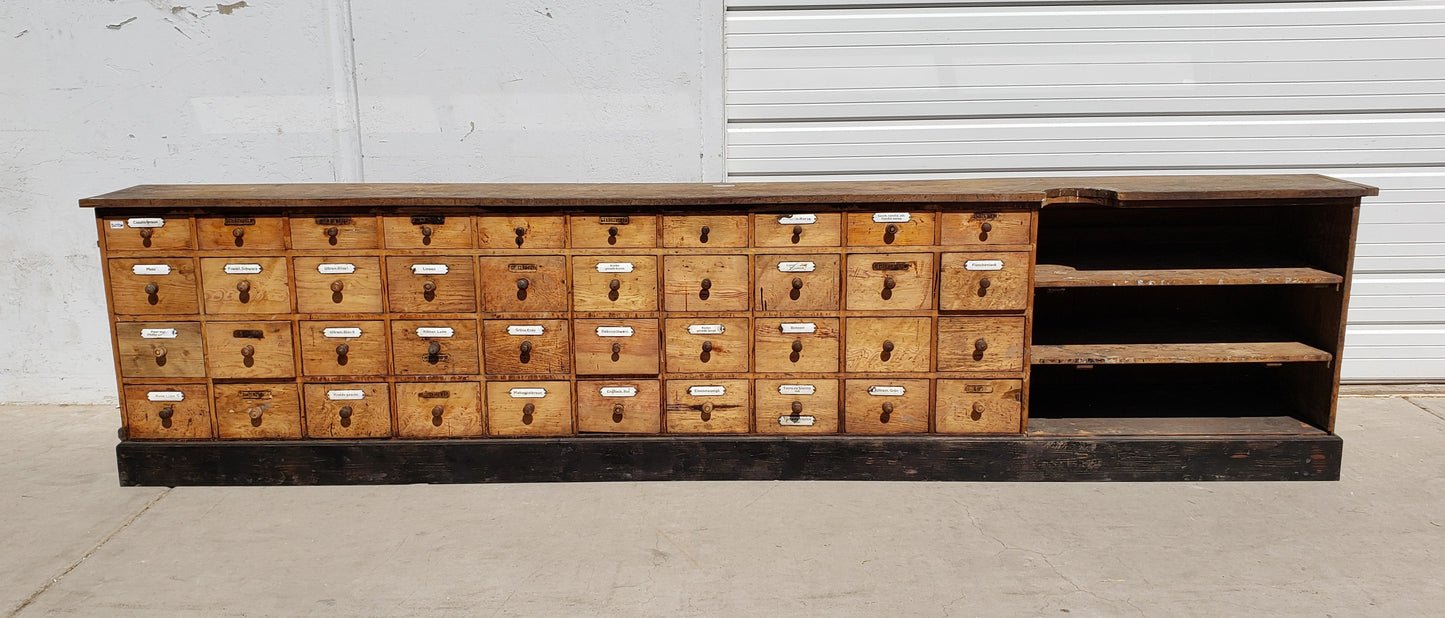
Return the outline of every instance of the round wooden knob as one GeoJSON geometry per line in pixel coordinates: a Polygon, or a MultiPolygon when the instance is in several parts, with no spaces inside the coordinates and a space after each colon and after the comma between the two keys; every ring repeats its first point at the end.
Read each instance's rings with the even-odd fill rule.
{"type": "Polygon", "coordinates": [[[437,342],[433,341],[429,342],[427,350],[429,356],[438,356],[441,352],[441,345],[437,342]]]}
{"type": "Polygon", "coordinates": [[[353,414],[353,408],[350,406],[342,406],[338,411],[338,416],[342,419],[349,419],[353,414]]]}
{"type": "Polygon", "coordinates": [[[157,413],[157,417],[162,420],[168,420],[172,418],[174,414],[174,406],[168,405],[159,410],[157,413]]]}
{"type": "Polygon", "coordinates": [[[792,230],[792,234],[795,238],[801,236],[803,229],[801,225],[795,225],[792,230]]]}
{"type": "Polygon", "coordinates": [[[423,237],[431,237],[433,234],[433,228],[427,225],[420,226],[420,231],[423,237]]]}
{"type": "Polygon", "coordinates": [[[616,237],[619,233],[619,228],[615,226],[610,226],[608,232],[610,237],[616,237]]]}
{"type": "Polygon", "coordinates": [[[791,410],[793,414],[800,414],[803,410],[803,404],[799,401],[793,401],[791,404],[791,410]]]}
{"type": "Polygon", "coordinates": [[[889,290],[896,288],[896,281],[893,277],[889,276],[885,276],[883,283],[883,288],[889,290]]]}
{"type": "Polygon", "coordinates": [[[535,410],[535,405],[531,403],[528,403],[523,406],[523,414],[529,416],[533,414],[535,410]]]}
{"type": "Polygon", "coordinates": [[[791,282],[792,289],[799,290],[803,287],[804,283],[802,279],[798,277],[794,277],[791,282]]]}
{"type": "Polygon", "coordinates": [[[987,290],[991,285],[991,280],[985,277],[980,279],[979,284],[980,289],[987,290]]]}
{"type": "Polygon", "coordinates": [[[530,284],[529,280],[525,278],[521,278],[516,281],[516,287],[520,290],[527,290],[530,284]]]}
{"type": "Polygon", "coordinates": [[[255,406],[250,408],[249,408],[247,412],[250,419],[255,420],[261,419],[263,415],[265,410],[265,406],[255,406]]]}
{"type": "Polygon", "coordinates": [[[985,410],[985,405],[981,402],[975,402],[972,406],[972,411],[977,414],[982,414],[985,410]]]}
{"type": "Polygon", "coordinates": [[[152,238],[154,233],[154,230],[150,228],[143,228],[139,230],[139,234],[142,239],[148,240],[152,238]]]}
{"type": "Polygon", "coordinates": [[[251,285],[248,280],[242,280],[236,284],[236,290],[241,293],[246,293],[250,291],[251,285]]]}
{"type": "Polygon", "coordinates": [[[341,343],[336,346],[335,351],[338,356],[345,356],[349,354],[349,345],[345,343],[341,343]]]}
{"type": "Polygon", "coordinates": [[[614,415],[620,415],[624,412],[625,406],[621,402],[617,403],[614,403],[612,407],[612,411],[614,415]]]}
{"type": "Polygon", "coordinates": [[[154,356],[157,358],[164,358],[167,354],[167,350],[164,346],[158,345],[154,345],[153,350],[154,356]]]}
{"type": "Polygon", "coordinates": [[[432,418],[438,419],[442,417],[445,410],[444,406],[440,405],[436,405],[430,410],[432,418]]]}
{"type": "Polygon", "coordinates": [[[240,349],[240,354],[244,357],[252,357],[255,352],[254,346],[248,344],[244,346],[240,349]]]}
{"type": "Polygon", "coordinates": [[[709,290],[712,286],[712,282],[711,282],[710,278],[704,278],[700,283],[701,289],[705,290],[709,290]]]}
{"type": "Polygon", "coordinates": [[[424,293],[435,293],[437,285],[432,281],[425,281],[422,286],[424,293]]]}
{"type": "Polygon", "coordinates": [[[527,231],[525,227],[517,227],[514,231],[515,235],[519,237],[524,237],[527,231]]]}
{"type": "Polygon", "coordinates": [[[156,295],[158,292],[158,285],[153,282],[145,284],[144,290],[147,295],[156,295]]]}
{"type": "Polygon", "coordinates": [[[885,414],[892,414],[894,410],[894,404],[890,402],[886,402],[882,404],[881,410],[885,414]]]}
{"type": "Polygon", "coordinates": [[[614,355],[621,353],[622,347],[620,343],[612,343],[611,350],[614,355]]]}
{"type": "Polygon", "coordinates": [[[532,351],[532,345],[530,341],[523,341],[519,346],[519,352],[522,354],[530,354],[532,351]]]}
{"type": "Polygon", "coordinates": [[[241,239],[245,233],[245,228],[241,227],[237,227],[232,229],[232,236],[237,239],[241,239]]]}
{"type": "Polygon", "coordinates": [[[330,226],[325,231],[325,235],[331,238],[337,237],[339,233],[339,228],[335,226],[330,226]]]}
{"type": "Polygon", "coordinates": [[[337,293],[341,292],[344,288],[344,282],[340,280],[335,280],[330,284],[330,288],[333,292],[337,293]]]}
{"type": "Polygon", "coordinates": [[[981,231],[985,233],[991,232],[993,228],[992,224],[989,222],[983,222],[980,227],[981,231]]]}
{"type": "Polygon", "coordinates": [[[975,341],[974,346],[975,350],[981,352],[988,350],[988,343],[984,339],[980,338],[975,341]]]}
{"type": "Polygon", "coordinates": [[[885,340],[882,345],[883,352],[890,352],[894,350],[894,343],[890,340],[885,340]]]}
{"type": "Polygon", "coordinates": [[[701,347],[703,352],[709,353],[713,350],[714,346],[711,341],[704,341],[701,347]]]}
{"type": "Polygon", "coordinates": [[[794,340],[791,345],[791,351],[800,353],[803,349],[803,343],[799,340],[794,340]]]}
{"type": "Polygon", "coordinates": [[[896,235],[899,231],[898,225],[894,224],[888,224],[885,228],[885,234],[890,235],[896,235]]]}
{"type": "Polygon", "coordinates": [[[701,411],[705,414],[710,414],[714,408],[714,404],[710,402],[705,402],[701,407],[701,411]]]}
{"type": "Polygon", "coordinates": [[[609,290],[616,291],[620,289],[620,279],[613,279],[609,281],[609,290]]]}

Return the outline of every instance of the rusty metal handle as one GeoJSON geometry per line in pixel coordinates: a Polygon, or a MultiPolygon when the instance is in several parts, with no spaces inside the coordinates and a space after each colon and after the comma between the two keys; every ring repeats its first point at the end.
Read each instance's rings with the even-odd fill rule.
{"type": "Polygon", "coordinates": [[[532,403],[528,403],[523,406],[523,412],[524,416],[529,416],[533,414],[535,410],[535,405],[532,403]]]}
{"type": "Polygon", "coordinates": [[[705,402],[701,407],[701,411],[705,414],[710,414],[714,408],[714,404],[710,402],[705,402]]]}
{"type": "Polygon", "coordinates": [[[706,353],[710,353],[714,348],[713,342],[709,341],[704,341],[701,347],[702,351],[706,353]]]}
{"type": "Polygon", "coordinates": [[[987,351],[988,347],[988,343],[984,339],[980,338],[975,341],[974,346],[975,350],[979,352],[987,351]]]}
{"type": "Polygon", "coordinates": [[[441,345],[437,342],[433,341],[429,342],[427,350],[429,356],[438,356],[441,352],[441,345]]]}
{"type": "Polygon", "coordinates": [[[248,358],[254,356],[255,350],[254,346],[248,344],[244,346],[240,349],[240,354],[244,357],[248,358]]]}
{"type": "Polygon", "coordinates": [[[353,409],[350,405],[341,407],[338,411],[338,416],[342,419],[349,419],[353,414],[353,409]]]}
{"type": "Polygon", "coordinates": [[[804,284],[803,280],[798,277],[794,277],[791,282],[792,289],[797,290],[801,290],[804,284]]]}
{"type": "Polygon", "coordinates": [[[610,290],[615,291],[619,290],[621,283],[619,279],[611,279],[608,285],[610,290]]]}
{"type": "Polygon", "coordinates": [[[890,340],[885,340],[882,345],[883,352],[892,352],[895,347],[894,343],[890,340]]]}
{"type": "Polygon", "coordinates": [[[526,290],[529,288],[530,284],[529,280],[525,278],[521,278],[516,281],[516,287],[520,290],[526,290]]]}
{"type": "Polygon", "coordinates": [[[613,404],[612,411],[614,415],[622,415],[625,409],[625,407],[622,403],[618,402],[613,404]]]}
{"type": "Polygon", "coordinates": [[[519,352],[522,354],[531,354],[533,347],[530,341],[523,341],[519,346],[519,352]]]}
{"type": "Polygon", "coordinates": [[[791,351],[800,353],[803,349],[803,343],[799,340],[794,340],[791,345],[791,351]]]}
{"type": "Polygon", "coordinates": [[[803,406],[802,402],[798,401],[793,401],[791,404],[791,410],[794,415],[800,414],[803,410],[803,406]]]}
{"type": "Polygon", "coordinates": [[[980,227],[981,231],[985,233],[991,232],[993,228],[992,224],[989,222],[983,222],[980,227]]]}
{"type": "Polygon", "coordinates": [[[248,293],[251,288],[251,283],[247,280],[242,280],[236,284],[236,290],[241,293],[248,293]]]}
{"type": "Polygon", "coordinates": [[[335,351],[338,356],[345,356],[349,354],[349,345],[345,343],[341,343],[336,346],[335,351]]]}
{"type": "Polygon", "coordinates": [[[440,405],[434,405],[430,412],[431,416],[435,419],[440,419],[443,415],[445,411],[444,406],[440,405]]]}
{"type": "Polygon", "coordinates": [[[712,281],[708,278],[704,278],[700,283],[701,289],[705,290],[709,290],[712,286],[712,281]]]}
{"type": "Polygon", "coordinates": [[[174,414],[174,405],[167,405],[159,410],[157,413],[157,417],[162,420],[168,420],[172,418],[174,414]]]}
{"type": "Polygon", "coordinates": [[[159,289],[157,284],[153,282],[145,284],[144,290],[146,294],[152,296],[157,294],[159,289]]]}
{"type": "Polygon", "coordinates": [[[434,231],[433,228],[427,225],[420,226],[420,231],[423,237],[431,237],[434,231]]]}
{"type": "Polygon", "coordinates": [[[325,235],[332,238],[336,238],[339,233],[339,228],[335,226],[330,226],[325,231],[325,235]]]}
{"type": "Polygon", "coordinates": [[[896,281],[893,277],[889,276],[885,276],[883,283],[883,288],[886,290],[890,290],[896,288],[896,281]]]}

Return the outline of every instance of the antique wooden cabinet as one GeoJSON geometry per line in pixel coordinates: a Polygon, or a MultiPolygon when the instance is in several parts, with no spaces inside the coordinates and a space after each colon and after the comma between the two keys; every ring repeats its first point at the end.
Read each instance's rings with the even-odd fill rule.
{"type": "Polygon", "coordinates": [[[935,479],[1040,480],[1335,479],[1342,445],[1332,431],[1358,206],[1374,188],[1317,175],[1003,179],[903,182],[708,184],[443,184],[139,186],[80,201],[97,213],[123,414],[118,459],[122,484],[390,483],[647,479],[935,479]]]}

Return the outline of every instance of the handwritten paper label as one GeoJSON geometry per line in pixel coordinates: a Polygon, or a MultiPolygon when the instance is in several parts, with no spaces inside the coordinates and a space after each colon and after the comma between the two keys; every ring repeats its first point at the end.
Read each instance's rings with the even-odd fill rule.
{"type": "Polygon", "coordinates": [[[354,264],[346,263],[322,263],[317,266],[318,272],[322,274],[351,274],[355,272],[356,268],[354,264]]]}
{"type": "Polygon", "coordinates": [[[545,327],[542,325],[509,325],[507,328],[508,335],[515,336],[539,336],[545,334],[545,327]]]}
{"type": "Polygon", "coordinates": [[[508,391],[511,398],[545,398],[547,394],[546,388],[513,388],[508,391]]]}
{"type": "Polygon", "coordinates": [[[811,395],[815,394],[816,390],[815,386],[810,384],[782,384],[777,388],[780,395],[811,395]]]}
{"type": "Polygon", "coordinates": [[[164,264],[138,264],[132,266],[132,271],[134,275],[169,275],[171,272],[171,266],[164,264]]]}
{"type": "Polygon", "coordinates": [[[634,271],[634,265],[630,262],[603,262],[597,264],[596,269],[598,273],[630,273],[634,271]]]}
{"type": "Polygon", "coordinates": [[[418,327],[416,330],[416,335],[421,338],[449,338],[454,336],[454,329],[450,327],[418,327]]]}
{"type": "Polygon", "coordinates": [[[722,396],[726,394],[726,387],[721,385],[701,385],[688,387],[688,395],[696,397],[701,397],[722,396]]]}
{"type": "Polygon", "coordinates": [[[903,396],[905,393],[905,387],[901,386],[871,386],[867,391],[869,395],[876,396],[903,396]]]}
{"type": "Polygon", "coordinates": [[[779,262],[777,269],[781,272],[789,273],[810,272],[814,272],[816,267],[815,263],[811,261],[784,261],[786,262],[779,262]]]}
{"type": "Polygon", "coordinates": [[[164,218],[129,218],[126,223],[130,228],[159,228],[164,226],[165,222],[164,218]]]}
{"type": "Polygon", "coordinates": [[[362,336],[362,329],[357,327],[333,327],[333,328],[323,328],[323,336],[326,338],[357,338],[362,336]]]}
{"type": "Polygon", "coordinates": [[[146,400],[154,402],[180,402],[184,400],[184,393],[177,391],[148,391],[146,400]]]}
{"type": "Polygon", "coordinates": [[[328,400],[335,401],[342,401],[363,400],[365,397],[365,391],[358,389],[350,389],[346,390],[327,390],[327,396],[328,400]]]}
{"type": "Polygon", "coordinates": [[[258,274],[262,272],[262,266],[259,264],[225,264],[222,270],[227,274],[258,274]]]}
{"type": "Polygon", "coordinates": [[[413,275],[443,275],[448,274],[449,270],[448,266],[444,264],[414,264],[410,267],[413,275]]]}
{"type": "Polygon", "coordinates": [[[725,326],[721,324],[692,324],[687,327],[688,334],[699,335],[711,335],[724,334],[725,330],[725,326]]]}
{"type": "Polygon", "coordinates": [[[901,213],[876,213],[872,215],[872,220],[876,223],[905,223],[910,221],[911,217],[910,213],[903,212],[901,213]]]}
{"type": "Polygon", "coordinates": [[[1003,268],[1003,261],[999,260],[970,260],[965,262],[965,268],[969,271],[997,271],[1003,268]]]}
{"type": "Polygon", "coordinates": [[[780,331],[785,334],[808,334],[815,333],[817,328],[815,323],[780,323],[780,331]]]}
{"type": "Polygon", "coordinates": [[[596,328],[596,334],[600,337],[631,337],[635,334],[633,327],[627,326],[602,326],[596,328]]]}
{"type": "Polygon", "coordinates": [[[779,416],[779,426],[813,426],[815,423],[815,417],[810,415],[800,415],[796,416],[790,415],[779,416]]]}
{"type": "Polygon", "coordinates": [[[600,387],[599,392],[602,397],[635,397],[638,392],[637,387],[631,386],[612,386],[608,387],[600,387]]]}
{"type": "Polygon", "coordinates": [[[178,330],[171,328],[143,328],[140,332],[142,339],[174,339],[178,337],[178,330]]]}
{"type": "Polygon", "coordinates": [[[781,225],[802,225],[815,224],[817,220],[817,214],[792,214],[778,217],[778,223],[781,225]]]}

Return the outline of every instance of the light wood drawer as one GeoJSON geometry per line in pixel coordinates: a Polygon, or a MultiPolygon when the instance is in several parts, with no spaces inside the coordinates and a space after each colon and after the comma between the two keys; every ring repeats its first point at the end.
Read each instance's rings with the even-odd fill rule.
{"type": "Polygon", "coordinates": [[[477,217],[478,247],[486,249],[529,249],[562,248],[566,245],[567,229],[564,217],[559,216],[507,215],[486,215],[477,217]]]}
{"type": "Polygon", "coordinates": [[[578,248],[645,248],[657,246],[657,228],[656,217],[652,215],[615,215],[591,216],[573,215],[570,220],[572,246],[578,248]]]}
{"type": "Polygon", "coordinates": [[[108,260],[113,309],[116,314],[125,315],[191,314],[199,313],[198,286],[196,267],[192,258],[159,257],[143,259],[131,259],[119,258],[108,260]]]}
{"type": "Polygon", "coordinates": [[[207,439],[213,437],[208,388],[203,384],[180,384],[176,385],[126,385],[123,390],[127,423],[127,439],[207,439]]]}
{"type": "Polygon", "coordinates": [[[392,256],[387,258],[387,289],[389,309],[395,313],[470,313],[477,311],[475,274],[473,257],[440,257],[426,256],[406,257],[392,256]]]}
{"type": "Polygon", "coordinates": [[[664,257],[664,303],[666,311],[746,311],[749,306],[750,291],[748,257],[744,255],[699,255],[685,256],[676,255],[664,257]]]}
{"type": "Polygon", "coordinates": [[[201,258],[201,277],[205,311],[209,314],[282,314],[291,312],[290,275],[285,257],[238,257],[234,258],[201,258]]]}
{"type": "Polygon", "coordinates": [[[214,388],[217,434],[221,439],[297,439],[302,437],[301,424],[301,411],[298,387],[294,384],[215,384],[214,388]]]}
{"type": "Polygon", "coordinates": [[[1003,212],[982,210],[970,212],[943,212],[942,219],[941,241],[944,246],[980,246],[1010,244],[1024,245],[1030,242],[1032,212],[1003,212]]]}
{"type": "Polygon", "coordinates": [[[296,376],[291,322],[268,321],[264,322],[208,322],[205,328],[207,359],[211,378],[286,378],[296,376]]]}
{"type": "Polygon", "coordinates": [[[405,438],[449,438],[476,437],[483,435],[481,388],[478,382],[418,383],[399,382],[395,384],[397,412],[397,436],[405,438]]]}
{"type": "Polygon", "coordinates": [[[482,305],[484,311],[497,313],[518,312],[564,312],[568,310],[568,275],[565,256],[522,256],[480,257],[482,305]]]}
{"type": "Polygon", "coordinates": [[[464,249],[473,247],[474,235],[470,216],[417,215],[389,216],[383,218],[383,231],[386,247],[394,249],[464,249]]]}
{"type": "Polygon", "coordinates": [[[379,321],[303,321],[299,323],[303,374],[309,376],[386,375],[388,371],[388,350],[385,322],[379,321]]]}
{"type": "Polygon", "coordinates": [[[474,375],[480,373],[479,342],[476,321],[463,319],[438,319],[434,320],[396,320],[391,322],[391,335],[394,372],[399,375],[474,375]]]}
{"type": "Polygon", "coordinates": [[[347,383],[343,384],[305,384],[303,389],[306,435],[310,438],[378,438],[391,436],[390,392],[385,383],[347,383]]]}
{"type": "Polygon", "coordinates": [[[1029,254],[1025,252],[970,252],[966,253],[943,253],[941,257],[939,306],[940,310],[1025,310],[1031,290],[1029,278],[1029,254]]]}
{"type": "Polygon", "coordinates": [[[664,247],[748,247],[748,215],[663,215],[662,220],[662,239],[664,247]]]}
{"type": "Polygon", "coordinates": [[[1025,329],[1025,317],[939,317],[938,338],[940,345],[938,357],[938,371],[1020,372],[1024,367],[1025,329]]]}
{"type": "Polygon", "coordinates": [[[660,350],[660,337],[657,319],[581,319],[574,321],[573,341],[575,358],[575,372],[580,375],[654,375],[658,373],[660,350]]]}
{"type": "Polygon", "coordinates": [[[840,285],[840,257],[836,254],[799,254],[795,255],[757,255],[755,284],[757,289],[755,309],[767,311],[834,311],[839,309],[840,285]]]}
{"type": "Polygon", "coordinates": [[[927,212],[891,212],[853,212],[847,214],[847,238],[849,246],[925,246],[934,244],[935,222],[935,213],[927,212]]]}
{"type": "Polygon", "coordinates": [[[574,287],[572,295],[573,308],[577,311],[654,311],[658,309],[657,280],[657,256],[573,256],[573,277],[574,287]]]}
{"type": "Polygon", "coordinates": [[[845,433],[865,434],[928,433],[930,406],[929,379],[847,379],[845,383],[845,433]]]}
{"type": "Polygon", "coordinates": [[[304,251],[364,249],[373,249],[379,246],[377,217],[368,215],[350,216],[291,217],[289,221],[293,249],[304,251]]]}
{"type": "Polygon", "coordinates": [[[847,257],[847,308],[851,310],[927,310],[933,307],[934,289],[934,255],[930,253],[896,253],[892,254],[852,254],[847,257]]]}
{"type": "Polygon", "coordinates": [[[845,370],[851,372],[878,372],[911,373],[930,371],[932,344],[933,340],[931,318],[924,317],[892,318],[848,318],[846,328],[846,357],[845,370]]]}
{"type": "Polygon", "coordinates": [[[762,434],[820,434],[837,433],[839,425],[838,379],[790,379],[760,379],[755,382],[755,407],[754,411],[756,432],[762,434]]]}
{"type": "Polygon", "coordinates": [[[196,219],[198,242],[200,248],[204,250],[270,251],[280,251],[285,249],[285,219],[280,216],[234,216],[232,217],[201,217],[196,219]]]}
{"type": "Polygon", "coordinates": [[[571,370],[570,328],[567,320],[483,320],[483,337],[484,371],[490,375],[531,375],[568,374],[571,370]]]}
{"type": "Polygon", "coordinates": [[[763,373],[830,373],[839,371],[840,347],[839,318],[783,318],[759,317],[754,319],[754,370],[763,373]]]}
{"type": "Polygon", "coordinates": [[[584,380],[577,383],[577,398],[576,407],[578,431],[584,433],[659,433],[661,423],[660,382],[656,380],[584,380]]]}
{"type": "Polygon", "coordinates": [[[107,251],[180,250],[193,248],[191,220],[187,217],[142,216],[105,218],[102,223],[107,251]]]}
{"type": "Polygon", "coordinates": [[[721,380],[666,380],[664,412],[665,424],[668,433],[691,434],[721,433],[730,434],[744,434],[749,432],[749,414],[751,397],[749,381],[745,379],[725,379],[721,380]]]}
{"type": "Polygon", "coordinates": [[[758,247],[837,247],[841,245],[842,229],[842,213],[811,213],[800,211],[796,213],[780,214],[768,214],[762,213],[754,215],[754,244],[758,247]]]}
{"type": "Polygon", "coordinates": [[[121,376],[126,378],[147,377],[206,377],[205,357],[200,322],[118,322],[115,326],[121,376]]]}
{"type": "Polygon", "coordinates": [[[326,257],[293,257],[298,312],[303,313],[379,313],[383,310],[380,262],[379,258],[362,256],[330,256],[326,257]]]}
{"type": "Polygon", "coordinates": [[[1022,395],[1023,385],[1021,380],[981,380],[939,379],[936,387],[935,428],[938,433],[1001,433],[1016,434],[1022,431],[1022,395]]]}
{"type": "Polygon", "coordinates": [[[533,381],[529,382],[490,382],[486,383],[488,434],[506,436],[566,435],[573,433],[571,383],[564,381],[533,381]]]}
{"type": "Polygon", "coordinates": [[[748,318],[684,318],[672,317],[664,320],[665,336],[665,354],[667,371],[673,373],[747,372],[749,368],[750,331],[748,318]]]}

